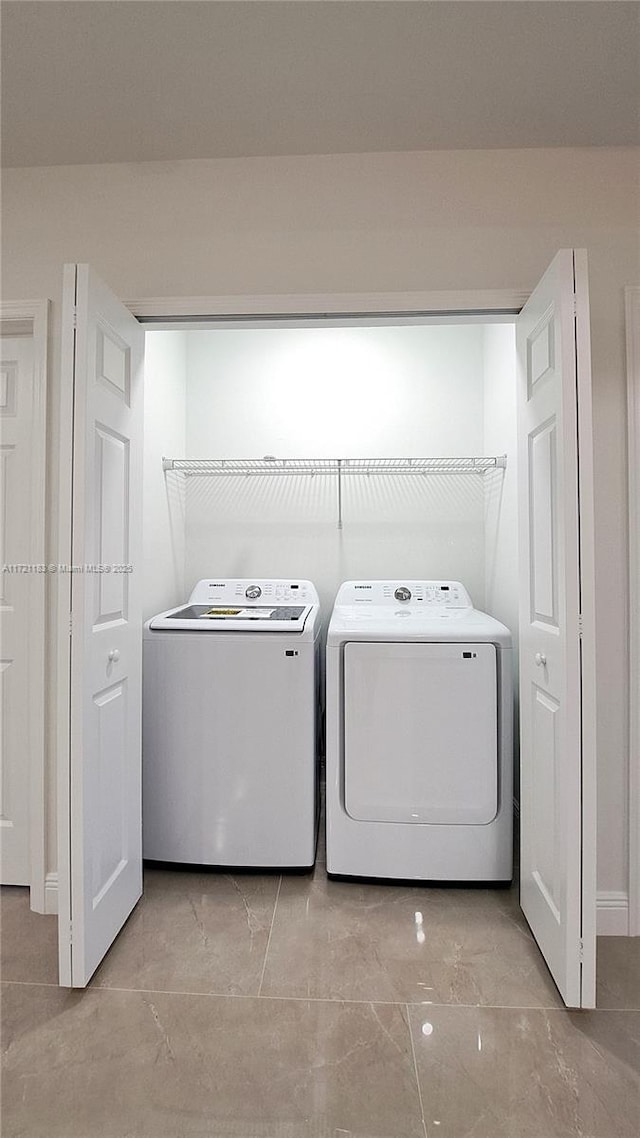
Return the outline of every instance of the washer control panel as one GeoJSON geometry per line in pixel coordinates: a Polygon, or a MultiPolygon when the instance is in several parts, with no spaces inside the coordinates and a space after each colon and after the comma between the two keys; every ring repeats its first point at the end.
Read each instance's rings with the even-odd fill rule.
{"type": "Polygon", "coordinates": [[[303,605],[318,604],[317,592],[313,584],[307,580],[285,579],[221,579],[205,579],[198,582],[189,597],[189,604],[240,604],[244,606],[254,604],[303,605]]]}
{"type": "Polygon", "coordinates": [[[472,601],[465,587],[458,581],[423,581],[408,580],[404,581],[354,581],[346,582],[341,586],[335,604],[352,605],[399,606],[440,609],[459,609],[472,608],[472,601]]]}

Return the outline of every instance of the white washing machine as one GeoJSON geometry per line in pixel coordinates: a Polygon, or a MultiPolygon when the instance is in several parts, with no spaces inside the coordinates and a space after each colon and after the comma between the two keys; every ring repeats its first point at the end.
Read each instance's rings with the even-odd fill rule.
{"type": "Polygon", "coordinates": [[[318,594],[311,582],[300,580],[200,580],[186,604],[158,615],[145,624],[143,654],[143,851],[145,859],[216,866],[251,867],[309,867],[314,863],[317,831],[317,740],[319,679],[318,658],[320,626],[318,594]]]}
{"type": "Polygon", "coordinates": [[[510,881],[512,874],[512,652],[510,631],[498,621],[475,609],[464,586],[455,581],[360,581],[341,584],[328,630],[326,665],[326,765],[327,867],[329,874],[436,881],[510,881]]]}

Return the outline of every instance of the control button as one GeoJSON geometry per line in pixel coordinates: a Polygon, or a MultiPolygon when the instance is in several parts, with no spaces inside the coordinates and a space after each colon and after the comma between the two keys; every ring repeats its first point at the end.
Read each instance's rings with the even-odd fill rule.
{"type": "Polygon", "coordinates": [[[248,599],[256,599],[260,597],[262,593],[261,588],[257,585],[251,585],[246,588],[245,595],[248,599]]]}
{"type": "Polygon", "coordinates": [[[402,586],[395,589],[394,596],[396,600],[406,602],[411,599],[411,592],[406,586],[402,586]]]}

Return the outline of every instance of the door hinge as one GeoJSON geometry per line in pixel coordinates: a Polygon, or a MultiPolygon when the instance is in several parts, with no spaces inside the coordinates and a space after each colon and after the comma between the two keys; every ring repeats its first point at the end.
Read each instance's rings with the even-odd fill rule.
{"type": "Polygon", "coordinates": [[[73,619],[71,615],[69,618],[69,636],[71,639],[73,632],[73,619]]]}
{"type": "Polygon", "coordinates": [[[572,300],[573,308],[573,314],[574,318],[577,318],[577,297],[575,293],[574,292],[572,300]]]}
{"type": "Polygon", "coordinates": [[[73,942],[73,926],[71,920],[69,923],[69,944],[71,945],[73,942]]]}
{"type": "Polygon", "coordinates": [[[578,616],[578,635],[581,640],[583,637],[584,626],[583,625],[583,617],[581,613],[578,616]]]}
{"type": "Polygon", "coordinates": [[[578,948],[579,950],[579,960],[582,964],[584,960],[584,943],[582,939],[580,939],[578,948]]]}
{"type": "Polygon", "coordinates": [[[72,318],[72,326],[74,330],[77,329],[77,307],[75,306],[73,307],[72,318]]]}

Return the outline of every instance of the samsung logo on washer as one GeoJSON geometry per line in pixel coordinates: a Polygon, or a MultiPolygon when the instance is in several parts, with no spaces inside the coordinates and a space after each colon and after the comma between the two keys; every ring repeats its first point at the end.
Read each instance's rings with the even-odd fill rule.
{"type": "MultiPolygon", "coordinates": [[[[354,591],[361,590],[371,590],[372,588],[371,584],[356,584],[354,587],[354,591]]],[[[356,602],[371,601],[371,597],[355,597],[356,602]]]]}

